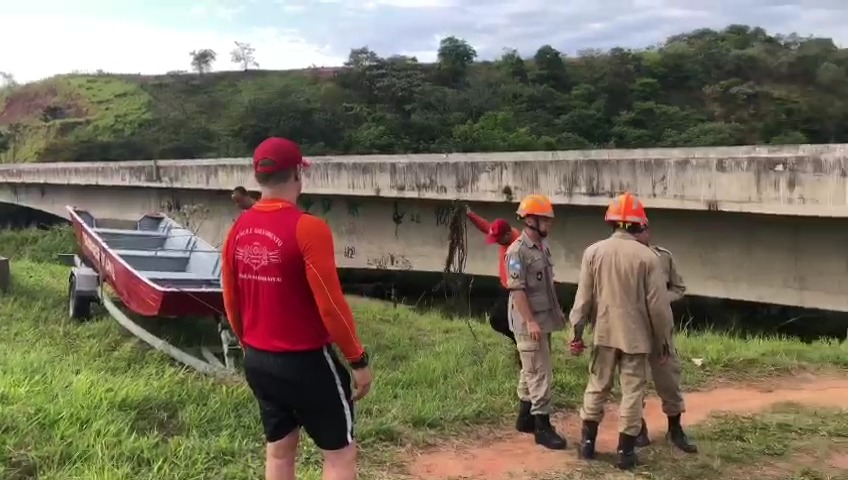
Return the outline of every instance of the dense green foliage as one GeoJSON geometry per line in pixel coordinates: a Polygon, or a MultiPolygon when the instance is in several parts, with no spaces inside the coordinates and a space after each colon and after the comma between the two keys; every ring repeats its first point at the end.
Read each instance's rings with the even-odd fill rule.
{"type": "Polygon", "coordinates": [[[345,68],[291,72],[253,71],[202,75],[57,77],[39,86],[24,86],[0,96],[0,128],[5,132],[0,140],[6,161],[186,158],[245,155],[266,135],[283,135],[301,142],[307,154],[332,154],[576,149],[589,148],[848,142],[848,49],[838,49],[831,39],[769,34],[760,28],[732,25],[721,31],[703,29],[672,37],[659,46],[637,51],[619,48],[604,52],[592,51],[567,59],[550,45],[541,46],[532,59],[523,59],[513,50],[493,62],[474,63],[476,51],[463,40],[450,36],[442,41],[437,64],[422,64],[413,58],[398,56],[383,58],[365,48],[353,49],[345,68]],[[25,98],[38,109],[28,112],[20,106],[25,98]]]}

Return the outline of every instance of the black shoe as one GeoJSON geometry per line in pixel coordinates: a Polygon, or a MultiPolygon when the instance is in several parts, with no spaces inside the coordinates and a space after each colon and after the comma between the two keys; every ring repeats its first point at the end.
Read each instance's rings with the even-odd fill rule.
{"type": "Polygon", "coordinates": [[[635,446],[641,448],[646,447],[650,445],[650,441],[647,428],[647,425],[643,417],[642,422],[642,428],[639,434],[636,438],[636,442],[635,446]]]}
{"type": "Polygon", "coordinates": [[[620,432],[619,438],[619,442],[617,450],[618,456],[618,462],[616,463],[616,467],[622,470],[631,470],[638,464],[638,458],[635,449],[635,443],[637,437],[628,435],[620,432]]]}
{"type": "Polygon", "coordinates": [[[698,451],[696,444],[692,444],[683,430],[680,421],[682,416],[678,415],[668,417],[669,425],[669,429],[667,435],[668,440],[677,448],[686,453],[697,453],[698,451]]]}
{"type": "Polygon", "coordinates": [[[515,427],[518,432],[525,433],[534,433],[535,427],[534,419],[530,412],[532,406],[531,402],[520,401],[519,411],[515,427]]]}
{"type": "Polygon", "coordinates": [[[550,419],[549,415],[535,415],[535,429],[534,431],[535,443],[553,450],[561,450],[566,448],[567,444],[566,440],[559,435],[550,423],[550,419]]]}
{"type": "Polygon", "coordinates": [[[599,422],[589,421],[583,421],[581,432],[581,436],[580,447],[578,451],[578,456],[582,459],[591,460],[595,458],[595,451],[596,439],[598,431],[599,422]]]}

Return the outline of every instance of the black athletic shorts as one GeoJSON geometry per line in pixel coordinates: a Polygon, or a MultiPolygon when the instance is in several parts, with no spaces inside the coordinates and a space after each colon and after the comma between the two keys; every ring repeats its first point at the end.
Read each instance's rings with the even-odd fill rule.
{"type": "Polygon", "coordinates": [[[353,442],[354,409],[352,399],[350,374],[329,346],[316,350],[300,352],[268,352],[245,346],[244,367],[247,381],[258,403],[265,436],[268,443],[279,441],[301,426],[321,450],[339,450],[353,442]]]}

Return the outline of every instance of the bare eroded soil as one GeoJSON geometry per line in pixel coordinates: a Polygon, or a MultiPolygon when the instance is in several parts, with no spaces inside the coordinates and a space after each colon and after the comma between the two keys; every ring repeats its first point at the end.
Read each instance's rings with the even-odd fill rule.
{"type": "MultiPolygon", "coordinates": [[[[511,432],[504,432],[492,440],[474,445],[461,447],[450,445],[420,453],[410,460],[410,472],[414,478],[425,480],[465,479],[470,480],[495,480],[520,478],[574,468],[580,464],[574,447],[579,438],[580,419],[574,412],[556,418],[556,426],[559,432],[566,435],[569,445],[565,452],[549,451],[534,444],[532,436],[511,432]]],[[[685,424],[694,424],[703,421],[714,412],[753,413],[767,409],[776,403],[791,402],[809,406],[848,408],[848,379],[823,379],[804,376],[755,387],[722,387],[707,391],[686,393],[685,397],[687,410],[683,417],[685,424]]],[[[616,405],[609,404],[597,441],[599,453],[615,451],[618,438],[616,405]]],[[[652,440],[660,440],[667,430],[667,419],[661,410],[659,399],[652,397],[647,400],[645,415],[652,440]]],[[[836,466],[848,464],[843,455],[831,460],[836,466]]]]}

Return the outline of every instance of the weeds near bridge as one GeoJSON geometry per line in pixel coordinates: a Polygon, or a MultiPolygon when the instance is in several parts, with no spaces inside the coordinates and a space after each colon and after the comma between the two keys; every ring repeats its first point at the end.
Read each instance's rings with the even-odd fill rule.
{"type": "Polygon", "coordinates": [[[177,202],[166,201],[161,204],[160,208],[166,212],[173,220],[190,230],[193,234],[198,235],[199,230],[207,218],[210,212],[210,208],[200,203],[193,203],[184,205],[177,202]]]}
{"type": "Polygon", "coordinates": [[[467,234],[465,210],[465,206],[456,202],[452,207],[448,222],[448,234],[449,238],[447,255],[445,262],[443,281],[433,289],[434,291],[440,287],[444,287],[446,300],[456,313],[467,314],[471,309],[471,284],[470,277],[466,275],[464,271],[467,259],[467,234]]]}
{"type": "Polygon", "coordinates": [[[463,274],[467,260],[467,234],[465,212],[465,206],[456,203],[453,207],[448,224],[449,236],[449,247],[444,270],[445,274],[463,274]]]}

